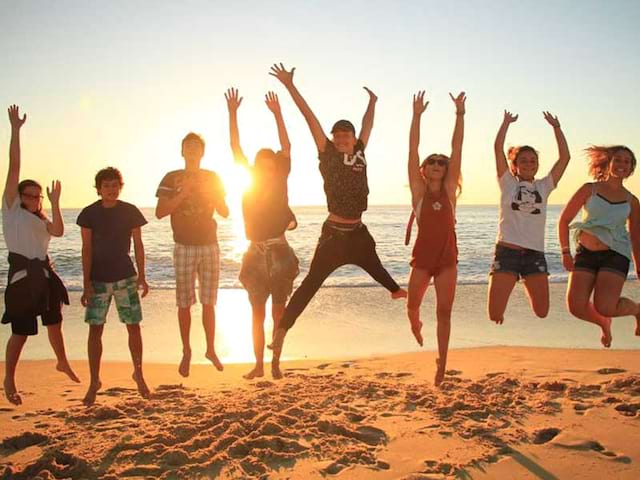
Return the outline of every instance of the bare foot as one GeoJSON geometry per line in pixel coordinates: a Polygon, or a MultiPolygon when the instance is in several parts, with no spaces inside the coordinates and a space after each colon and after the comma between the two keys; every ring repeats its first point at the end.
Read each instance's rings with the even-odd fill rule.
{"type": "Polygon", "coordinates": [[[415,323],[411,323],[411,330],[419,345],[423,347],[423,338],[421,332],[421,331],[423,324],[421,321],[419,321],[415,323]]]}
{"type": "Polygon", "coordinates": [[[271,366],[271,370],[272,378],[276,380],[282,379],[283,375],[280,369],[279,362],[274,363],[272,362],[271,366]]]}
{"type": "Polygon", "coordinates": [[[73,371],[69,363],[67,362],[59,362],[56,366],[56,370],[65,374],[73,381],[80,384],[80,380],[77,376],[73,371]]]}
{"type": "Polygon", "coordinates": [[[88,407],[94,404],[96,400],[97,393],[101,389],[102,385],[100,381],[95,384],[91,384],[83,400],[83,404],[88,407]]]}
{"type": "Polygon", "coordinates": [[[391,293],[391,298],[394,300],[403,298],[407,298],[407,291],[404,289],[400,288],[398,291],[394,292],[391,293]]]}
{"type": "Polygon", "coordinates": [[[257,364],[251,371],[244,375],[243,376],[244,379],[250,380],[256,378],[265,376],[264,375],[264,370],[262,365],[258,366],[257,364]]]}
{"type": "Polygon", "coordinates": [[[9,380],[5,378],[3,385],[4,389],[5,396],[10,403],[16,405],[22,405],[22,400],[20,396],[17,391],[17,389],[14,382],[9,380]]]}
{"type": "Polygon", "coordinates": [[[205,357],[210,360],[218,371],[223,371],[224,367],[223,365],[218,358],[215,352],[205,352],[205,357]]]}
{"type": "Polygon", "coordinates": [[[605,317],[604,323],[601,327],[602,331],[601,342],[605,348],[610,348],[612,342],[611,327],[611,318],[605,317]]]}
{"type": "Polygon", "coordinates": [[[180,375],[184,377],[188,377],[190,372],[191,351],[185,352],[183,350],[183,356],[178,369],[180,375]]]}
{"type": "Polygon", "coordinates": [[[147,399],[150,397],[150,390],[145,381],[143,377],[142,372],[137,372],[133,371],[132,378],[136,384],[139,393],[142,398],[147,399]]]}
{"type": "Polygon", "coordinates": [[[445,366],[440,364],[440,360],[439,357],[436,361],[437,369],[434,380],[435,387],[439,387],[443,381],[445,376],[445,366]]]}

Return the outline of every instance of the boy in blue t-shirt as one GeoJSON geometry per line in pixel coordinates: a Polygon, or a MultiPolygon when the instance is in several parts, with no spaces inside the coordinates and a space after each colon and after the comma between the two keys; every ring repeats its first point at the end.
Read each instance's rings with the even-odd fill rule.
{"type": "Polygon", "coordinates": [[[146,296],[149,288],[145,278],[145,257],[140,227],[148,223],[138,208],[131,204],[118,200],[123,184],[122,174],[115,168],[109,167],[99,171],[95,178],[95,187],[101,199],[83,209],[77,219],[77,224],[81,227],[82,243],[83,293],[81,299],[82,305],[86,307],[85,322],[90,325],[88,349],[91,382],[83,403],[88,406],[94,403],[101,384],[99,376],[102,347],[102,334],[112,296],[115,300],[120,321],[126,325],[129,337],[129,346],[134,367],[133,378],[142,397],[147,399],[150,393],[142,374],[142,341],[140,329],[142,314],[138,289],[142,289],[142,297],[146,296]],[[138,273],[129,255],[132,236],[138,273]]]}

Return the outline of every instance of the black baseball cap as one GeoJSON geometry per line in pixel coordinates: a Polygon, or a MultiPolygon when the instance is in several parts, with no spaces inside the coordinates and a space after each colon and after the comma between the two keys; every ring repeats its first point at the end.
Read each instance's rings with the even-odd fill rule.
{"type": "Polygon", "coordinates": [[[331,132],[332,134],[336,132],[337,131],[349,131],[353,133],[355,136],[355,128],[353,124],[349,121],[344,119],[340,120],[338,120],[333,126],[331,132]]]}

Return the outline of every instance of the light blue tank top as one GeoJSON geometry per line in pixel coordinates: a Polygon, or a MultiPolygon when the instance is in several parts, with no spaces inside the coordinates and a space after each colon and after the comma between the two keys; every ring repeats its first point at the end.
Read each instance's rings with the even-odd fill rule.
{"type": "Polygon", "coordinates": [[[626,257],[631,261],[631,249],[630,238],[626,228],[626,224],[631,209],[629,198],[622,202],[610,202],[596,192],[596,182],[592,186],[592,194],[583,206],[581,222],[574,222],[569,227],[574,230],[574,238],[577,243],[580,232],[584,231],[596,237],[614,251],[626,257]]]}

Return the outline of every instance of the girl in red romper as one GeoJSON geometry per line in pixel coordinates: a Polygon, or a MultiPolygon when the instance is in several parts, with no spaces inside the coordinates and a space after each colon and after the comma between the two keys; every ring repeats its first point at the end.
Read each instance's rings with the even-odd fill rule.
{"type": "Polygon", "coordinates": [[[424,341],[421,333],[420,306],[432,277],[435,285],[438,348],[437,369],[434,382],[437,387],[444,379],[449,341],[451,312],[454,298],[457,279],[457,251],[455,231],[455,210],[457,195],[460,189],[460,175],[461,155],[464,130],[465,96],[464,91],[454,98],[450,93],[456,107],[456,121],[452,141],[452,151],[450,157],[438,154],[429,155],[420,166],[418,149],[420,132],[420,119],[428,104],[424,99],[424,90],[413,96],[413,116],[411,124],[408,169],[413,211],[407,234],[407,245],[409,239],[411,224],[414,217],[418,219],[418,235],[413,249],[409,282],[407,310],[412,332],[421,347],[424,341]]]}

